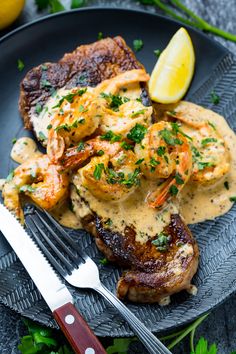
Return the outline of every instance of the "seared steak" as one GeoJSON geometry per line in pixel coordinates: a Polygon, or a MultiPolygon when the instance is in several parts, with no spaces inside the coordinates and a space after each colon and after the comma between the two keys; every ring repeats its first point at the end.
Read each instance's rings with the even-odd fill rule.
{"type": "MultiPolygon", "coordinates": [[[[114,38],[107,38],[88,45],[82,45],[77,48],[71,53],[66,53],[58,63],[44,63],[30,70],[26,75],[21,84],[19,103],[19,109],[27,129],[34,129],[32,117],[35,113],[36,105],[43,106],[56,90],[64,87],[68,89],[78,86],[95,86],[106,79],[111,78],[123,72],[133,69],[144,68],[137,60],[134,54],[122,38],[118,36],[114,38]]],[[[148,103],[150,103],[147,92],[143,92],[143,99],[148,103]]]]}

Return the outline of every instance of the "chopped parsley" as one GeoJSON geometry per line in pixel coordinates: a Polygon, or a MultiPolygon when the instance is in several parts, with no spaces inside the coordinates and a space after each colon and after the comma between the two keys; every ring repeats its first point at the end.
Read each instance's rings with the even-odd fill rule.
{"type": "Polygon", "coordinates": [[[213,129],[214,130],[216,131],[216,125],[213,123],[209,121],[208,122],[208,123],[213,129]]]}
{"type": "Polygon", "coordinates": [[[42,63],[41,67],[43,71],[47,71],[48,69],[47,65],[43,64],[42,63]]]}
{"type": "Polygon", "coordinates": [[[43,106],[41,104],[37,103],[35,107],[35,111],[38,115],[39,114],[42,112],[43,108],[43,106]]]}
{"type": "Polygon", "coordinates": [[[21,59],[18,59],[17,62],[17,67],[19,72],[23,71],[23,70],[25,66],[25,65],[21,59]]]}
{"type": "Polygon", "coordinates": [[[84,142],[81,141],[81,143],[80,141],[77,147],[77,151],[79,152],[83,150],[84,150],[85,146],[84,142]]]}
{"type": "Polygon", "coordinates": [[[12,141],[13,146],[17,141],[17,138],[13,138],[12,141]]]}
{"type": "Polygon", "coordinates": [[[198,167],[199,171],[206,169],[204,168],[213,167],[214,165],[214,163],[210,162],[200,162],[202,161],[198,162],[198,167]]]}
{"type": "Polygon", "coordinates": [[[215,138],[209,138],[211,137],[203,139],[202,140],[201,142],[202,146],[206,146],[208,144],[212,142],[217,142],[217,139],[215,138]]]}
{"type": "Polygon", "coordinates": [[[108,103],[110,108],[114,111],[118,111],[120,106],[121,105],[131,100],[127,97],[124,97],[119,95],[107,94],[103,92],[100,95],[100,97],[105,99],[108,103]]]}
{"type": "Polygon", "coordinates": [[[104,169],[104,164],[102,163],[100,163],[96,165],[95,168],[94,172],[93,174],[96,180],[100,180],[102,173],[102,172],[104,169]]]}
{"type": "Polygon", "coordinates": [[[154,54],[155,54],[158,59],[159,57],[162,52],[161,50],[157,49],[155,51],[154,49],[154,54]]]}
{"type": "Polygon", "coordinates": [[[124,142],[120,142],[122,143],[120,144],[123,149],[128,150],[132,150],[133,148],[133,146],[129,144],[125,141],[122,141],[124,142]]]}
{"type": "Polygon", "coordinates": [[[12,170],[8,175],[6,179],[6,182],[9,182],[13,180],[14,174],[14,170],[12,170]]]}
{"type": "Polygon", "coordinates": [[[46,79],[42,79],[41,82],[41,88],[52,88],[52,84],[47,80],[46,79]]]}
{"type": "Polygon", "coordinates": [[[166,144],[174,146],[175,145],[181,145],[184,143],[181,140],[173,136],[172,132],[165,128],[166,129],[161,130],[159,134],[160,134],[163,139],[166,143],[166,144]]]}
{"type": "Polygon", "coordinates": [[[136,112],[135,111],[132,115],[131,113],[131,118],[134,118],[140,115],[140,114],[144,114],[146,110],[145,109],[141,109],[143,110],[140,110],[136,112]]]}
{"type": "Polygon", "coordinates": [[[220,100],[220,97],[216,94],[214,90],[212,90],[210,94],[211,98],[211,102],[216,105],[219,104],[220,100]]]}
{"type": "Polygon", "coordinates": [[[142,40],[140,39],[136,39],[134,40],[133,41],[133,47],[135,51],[136,52],[140,51],[143,47],[143,45],[144,45],[142,40]]]}
{"type": "Polygon", "coordinates": [[[176,183],[179,185],[183,185],[184,183],[184,181],[179,173],[177,172],[175,176],[176,183]]]}
{"type": "Polygon", "coordinates": [[[130,131],[127,135],[127,138],[135,142],[136,143],[141,143],[147,131],[147,129],[146,127],[142,125],[137,123],[130,131]]]}
{"type": "Polygon", "coordinates": [[[100,264],[105,265],[109,264],[109,260],[108,262],[107,258],[102,258],[104,259],[100,259],[100,264]]]}
{"type": "Polygon", "coordinates": [[[103,39],[103,33],[102,32],[98,32],[97,40],[98,39],[99,40],[103,39]]]}
{"type": "Polygon", "coordinates": [[[131,188],[134,185],[138,185],[139,183],[139,179],[138,177],[140,173],[140,168],[136,168],[133,174],[128,174],[128,178],[121,181],[120,183],[125,185],[127,188],[131,188]]]}
{"type": "Polygon", "coordinates": [[[38,134],[38,136],[39,140],[44,141],[47,139],[47,138],[43,132],[41,130],[38,134]]]}
{"type": "Polygon", "coordinates": [[[103,150],[99,150],[97,153],[98,156],[103,156],[104,155],[104,151],[103,150]]]}
{"type": "Polygon", "coordinates": [[[171,196],[176,196],[178,193],[178,189],[175,185],[171,185],[169,189],[169,194],[170,192],[171,196]]]}
{"type": "Polygon", "coordinates": [[[229,190],[229,182],[227,181],[225,181],[224,184],[225,189],[228,190],[229,190]]]}
{"type": "Polygon", "coordinates": [[[160,164],[160,162],[156,160],[152,157],[153,158],[151,158],[149,163],[151,167],[155,167],[160,164]]]}
{"type": "Polygon", "coordinates": [[[142,158],[138,160],[134,163],[137,165],[140,165],[144,160],[144,158],[142,158]]]}
{"type": "Polygon", "coordinates": [[[70,103],[72,103],[74,99],[74,97],[78,95],[78,96],[82,96],[87,90],[87,88],[83,88],[85,89],[79,89],[75,92],[74,93],[70,93],[64,96],[59,100],[58,104],[53,107],[54,108],[60,107],[65,100],[70,103]]]}
{"type": "Polygon", "coordinates": [[[109,217],[104,223],[106,224],[104,225],[110,226],[114,223],[112,221],[109,217]]]}
{"type": "Polygon", "coordinates": [[[19,191],[22,192],[30,192],[31,193],[35,191],[35,187],[34,189],[31,185],[25,185],[21,187],[20,187],[19,191]]]}
{"type": "Polygon", "coordinates": [[[81,104],[79,107],[79,112],[82,113],[83,111],[83,113],[88,111],[88,109],[84,108],[85,107],[81,104]]]}
{"type": "Polygon", "coordinates": [[[106,140],[112,142],[110,143],[116,142],[121,140],[122,136],[120,134],[118,135],[114,133],[110,130],[109,131],[102,135],[100,137],[101,140],[106,140]]]}
{"type": "Polygon", "coordinates": [[[165,154],[166,148],[165,146],[159,146],[157,149],[157,155],[161,157],[165,154]]]}
{"type": "Polygon", "coordinates": [[[135,173],[129,173],[126,178],[124,173],[122,172],[117,172],[110,168],[106,169],[107,178],[107,182],[110,184],[116,184],[116,183],[125,185],[127,188],[131,188],[134,185],[138,185],[139,183],[139,179],[138,177],[140,172],[140,168],[136,168],[134,172],[135,173]]]}
{"type": "Polygon", "coordinates": [[[52,124],[49,124],[47,127],[48,131],[49,130],[52,128],[52,124]]]}
{"type": "Polygon", "coordinates": [[[166,234],[167,233],[162,232],[156,236],[158,237],[152,241],[152,243],[159,251],[163,252],[167,251],[168,247],[169,247],[169,243],[171,239],[171,237],[166,234]]]}
{"type": "MultiPolygon", "coordinates": [[[[180,129],[180,125],[179,124],[175,122],[171,122],[172,129],[174,134],[177,135],[175,134],[179,133],[185,137],[192,141],[192,138],[186,134],[180,129]]],[[[172,112],[168,112],[172,114],[174,113],[172,112]]]]}
{"type": "Polygon", "coordinates": [[[233,196],[228,199],[232,202],[236,202],[236,196],[233,196]]]}

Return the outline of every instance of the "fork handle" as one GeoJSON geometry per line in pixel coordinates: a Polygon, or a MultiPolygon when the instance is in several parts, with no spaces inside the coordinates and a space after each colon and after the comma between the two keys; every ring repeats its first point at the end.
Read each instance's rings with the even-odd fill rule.
{"type": "Polygon", "coordinates": [[[146,348],[151,354],[172,354],[162,343],[159,339],[150,332],[147,328],[128,308],[112,293],[102,284],[98,285],[100,286],[96,286],[95,290],[99,293],[111,304],[116,308],[124,319],[128,322],[130,326],[143,344],[146,348]]]}
{"type": "Polygon", "coordinates": [[[68,340],[76,354],[106,354],[106,352],[97,338],[93,333],[85,321],[79,313],[73,304],[70,302],[60,307],[53,312],[54,317],[68,340]]]}

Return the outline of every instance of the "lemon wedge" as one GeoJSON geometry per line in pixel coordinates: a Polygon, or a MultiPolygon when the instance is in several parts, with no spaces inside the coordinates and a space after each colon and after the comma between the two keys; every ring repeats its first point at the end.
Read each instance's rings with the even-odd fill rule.
{"type": "Polygon", "coordinates": [[[0,30],[5,28],[15,21],[16,19],[20,14],[24,6],[25,2],[25,0],[0,0],[0,30]]]}
{"type": "Polygon", "coordinates": [[[174,103],[181,99],[187,91],[193,76],[195,63],[195,57],[193,45],[190,37],[186,29],[182,27],[174,35],[166,48],[161,54],[152,72],[149,83],[149,90],[151,98],[154,101],[162,103],[174,103]]]}

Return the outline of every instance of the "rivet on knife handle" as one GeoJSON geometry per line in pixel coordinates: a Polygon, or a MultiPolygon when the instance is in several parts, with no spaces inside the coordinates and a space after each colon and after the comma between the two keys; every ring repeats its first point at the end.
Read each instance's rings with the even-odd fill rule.
{"type": "Polygon", "coordinates": [[[67,303],[54,311],[53,314],[60,327],[64,333],[76,354],[105,354],[106,352],[99,341],[93,333],[87,324],[84,320],[80,315],[72,303],[67,303]]]}

